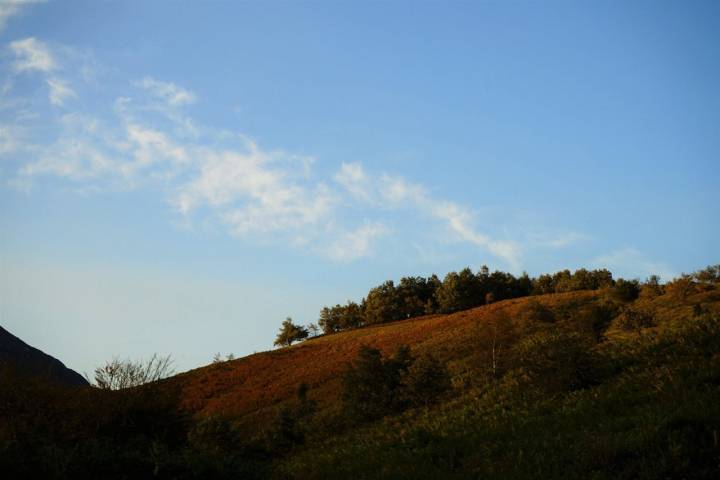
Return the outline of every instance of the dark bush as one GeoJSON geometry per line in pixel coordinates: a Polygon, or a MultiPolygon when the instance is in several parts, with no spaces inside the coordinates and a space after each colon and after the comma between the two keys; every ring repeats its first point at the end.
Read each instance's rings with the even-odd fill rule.
{"type": "Polygon", "coordinates": [[[629,280],[619,279],[610,290],[610,294],[613,299],[623,302],[631,302],[638,298],[640,293],[640,286],[638,280],[629,280]]]}
{"type": "Polygon", "coordinates": [[[297,394],[297,398],[293,405],[284,406],[279,410],[268,435],[268,443],[271,450],[277,452],[282,452],[294,446],[303,444],[310,429],[309,423],[317,408],[315,401],[311,400],[307,397],[308,386],[304,383],[299,386],[297,394]]]}
{"type": "Polygon", "coordinates": [[[638,308],[627,307],[617,318],[616,323],[618,327],[625,331],[631,331],[636,332],[639,336],[644,328],[652,327],[656,325],[656,323],[651,313],[638,308]]]}
{"type": "Polygon", "coordinates": [[[352,364],[348,366],[342,377],[343,385],[343,399],[347,415],[351,418],[360,422],[373,420],[398,410],[399,404],[398,390],[400,385],[401,375],[401,363],[388,359],[383,359],[380,351],[374,348],[363,346],[352,364]]]}
{"type": "Polygon", "coordinates": [[[559,392],[583,388],[596,383],[598,374],[597,366],[598,360],[597,356],[593,351],[593,341],[586,336],[576,333],[566,333],[558,330],[538,332],[522,339],[514,345],[513,351],[517,364],[519,373],[532,384],[544,390],[559,392]]]}
{"type": "Polygon", "coordinates": [[[379,350],[364,345],[360,350],[354,362],[348,366],[343,375],[343,397],[345,414],[353,421],[358,422],[371,421],[393,413],[397,413],[410,406],[426,405],[434,402],[444,393],[450,389],[450,377],[445,366],[429,355],[423,355],[418,358],[413,357],[408,347],[400,346],[391,358],[383,358],[379,350]]]}
{"type": "Polygon", "coordinates": [[[425,406],[436,402],[447,392],[451,389],[451,385],[450,376],[446,367],[430,354],[424,354],[417,358],[408,369],[402,380],[403,397],[411,406],[425,406]]]}

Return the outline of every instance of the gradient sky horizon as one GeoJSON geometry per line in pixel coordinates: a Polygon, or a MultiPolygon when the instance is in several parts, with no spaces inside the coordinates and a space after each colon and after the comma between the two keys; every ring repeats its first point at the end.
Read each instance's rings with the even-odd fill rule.
{"type": "Polygon", "coordinates": [[[0,325],[82,373],[115,356],[141,359],[155,352],[174,355],[179,372],[209,363],[214,353],[244,355],[268,349],[286,315],[304,324],[316,321],[321,306],[361,299],[369,288],[388,279],[481,267],[535,275],[567,268],[608,268],[617,276],[643,279],[653,273],[665,279],[718,262],[720,158],[720,2],[180,2],[0,1],[0,325]]]}

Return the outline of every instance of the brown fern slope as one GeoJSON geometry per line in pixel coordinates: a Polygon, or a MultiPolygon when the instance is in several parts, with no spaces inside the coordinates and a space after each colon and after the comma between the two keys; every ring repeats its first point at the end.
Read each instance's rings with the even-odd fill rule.
{"type": "MultiPolygon", "coordinates": [[[[373,346],[390,355],[399,345],[409,345],[414,353],[428,352],[447,364],[456,384],[470,373],[470,366],[478,352],[490,348],[486,326],[505,318],[516,325],[527,315],[527,311],[540,305],[552,311],[560,323],[572,321],[581,312],[605,306],[608,293],[601,290],[562,293],[513,299],[447,315],[431,315],[390,323],[371,326],[310,339],[294,346],[255,354],[235,360],[207,366],[181,374],[167,381],[181,388],[182,406],[197,417],[219,415],[231,417],[244,431],[256,433],[270,422],[281,405],[294,399],[299,385],[305,383],[310,387],[310,396],[317,402],[320,410],[332,408],[340,402],[341,386],[340,376],[347,363],[353,359],[362,345],[373,346]]],[[[675,319],[690,315],[695,304],[714,312],[720,312],[720,291],[713,289],[691,296],[680,303],[666,295],[636,300],[631,306],[650,312],[658,322],[655,330],[670,326],[675,319]]],[[[603,334],[609,339],[620,339],[631,334],[611,326],[603,334]]]]}

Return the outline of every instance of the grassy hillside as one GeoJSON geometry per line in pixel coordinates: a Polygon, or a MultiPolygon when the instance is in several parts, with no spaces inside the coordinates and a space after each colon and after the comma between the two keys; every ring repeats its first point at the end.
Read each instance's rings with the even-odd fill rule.
{"type": "Polygon", "coordinates": [[[355,329],[310,339],[297,345],[202,367],[154,384],[127,391],[105,392],[94,389],[68,390],[16,382],[6,373],[0,406],[0,469],[18,477],[36,471],[58,478],[129,478],[196,478],[717,478],[720,468],[720,291],[716,283],[683,290],[651,291],[647,289],[633,302],[616,298],[611,290],[583,291],[518,298],[447,315],[433,315],[355,329]],[[429,354],[447,369],[452,388],[422,405],[388,401],[388,410],[378,418],[350,417],[345,373],[364,345],[378,348],[387,359],[405,344],[415,359],[429,354]]]}
{"type": "MultiPolygon", "coordinates": [[[[539,304],[548,308],[558,317],[558,324],[574,330],[575,325],[567,325],[592,308],[600,308],[608,303],[606,291],[581,291],[508,300],[448,315],[431,315],[385,324],[380,324],[313,338],[291,347],[259,353],[235,360],[214,364],[178,375],[172,380],[181,384],[184,407],[198,415],[221,414],[238,418],[262,416],[262,412],[294,397],[299,384],[306,382],[322,407],[337,402],[340,392],[340,375],[346,364],[354,358],[362,345],[371,345],[390,355],[399,345],[408,345],[417,353],[428,351],[448,364],[454,378],[459,379],[468,373],[470,359],[488,346],[488,339],[483,337],[482,327],[504,317],[516,324],[522,320],[529,304],[539,304]]],[[[659,326],[646,330],[650,332],[675,327],[684,319],[692,316],[693,305],[701,304],[712,311],[720,310],[720,294],[715,289],[695,295],[682,303],[666,296],[639,299],[633,304],[651,312],[659,326]]],[[[609,323],[603,331],[607,338],[614,341],[633,338],[636,333],[614,328],[609,323]]],[[[625,305],[614,305],[618,311],[625,305]]]]}
{"type": "MultiPolygon", "coordinates": [[[[709,291],[679,302],[663,297],[639,300],[633,305],[654,313],[658,325],[629,333],[612,320],[600,341],[592,347],[592,374],[585,385],[573,385],[572,381],[557,383],[558,377],[567,377],[567,356],[544,350],[546,364],[535,370],[524,365],[508,371],[497,381],[466,381],[456,389],[456,396],[432,407],[411,410],[330,438],[319,438],[289,455],[279,468],[285,478],[648,478],[716,478],[720,473],[720,329],[718,318],[718,291],[709,291]]],[[[557,313],[571,306],[572,313],[603,300],[598,294],[570,294],[541,299],[557,313]]],[[[456,380],[472,370],[472,353],[449,352],[456,380]]],[[[494,309],[513,311],[520,315],[527,301],[514,301],[512,305],[497,305],[494,309]]],[[[465,316],[487,320],[493,309],[480,309],[465,316]]]]}
{"type": "Polygon", "coordinates": [[[448,364],[455,376],[462,375],[469,357],[480,347],[479,328],[483,323],[491,322],[499,315],[519,319],[528,302],[538,302],[556,311],[564,309],[577,309],[598,303],[602,297],[602,292],[591,291],[548,295],[510,300],[448,315],[431,315],[385,324],[380,324],[313,338],[291,347],[259,353],[239,359],[207,366],[179,375],[172,380],[180,383],[183,393],[183,405],[195,414],[203,415],[220,414],[232,416],[242,421],[246,416],[251,423],[256,416],[264,417],[263,412],[293,398],[300,383],[306,383],[322,407],[338,402],[340,392],[340,375],[346,364],[355,358],[361,345],[371,345],[390,355],[399,345],[409,345],[416,352],[430,351],[448,364]]]}

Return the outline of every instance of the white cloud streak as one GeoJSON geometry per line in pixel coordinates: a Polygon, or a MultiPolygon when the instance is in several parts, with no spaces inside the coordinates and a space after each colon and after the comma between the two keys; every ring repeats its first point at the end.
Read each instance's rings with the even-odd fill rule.
{"type": "Polygon", "coordinates": [[[424,186],[408,181],[402,177],[383,174],[375,178],[367,174],[360,163],[343,163],[334,179],[355,198],[380,208],[412,208],[420,214],[432,217],[444,224],[447,230],[455,239],[477,246],[503,260],[513,269],[518,270],[520,263],[520,250],[518,245],[513,241],[492,239],[488,234],[477,231],[473,226],[473,214],[471,210],[454,202],[433,198],[424,186]]]}
{"type": "Polygon", "coordinates": [[[77,97],[77,94],[62,80],[58,78],[48,78],[46,81],[50,89],[49,94],[50,101],[53,105],[62,106],[66,99],[77,97]]]}
{"type": "Polygon", "coordinates": [[[148,76],[139,81],[133,83],[135,86],[146,90],[156,97],[166,102],[169,106],[176,107],[188,104],[194,103],[196,98],[194,93],[173,83],[160,81],[148,76]]]}
{"type": "Polygon", "coordinates": [[[479,232],[472,227],[472,215],[469,210],[452,202],[442,201],[433,201],[429,206],[430,212],[437,218],[444,221],[450,229],[459,239],[486,250],[492,254],[502,259],[514,270],[518,270],[520,266],[520,251],[519,247],[515,242],[506,240],[497,240],[492,238],[488,235],[479,232]]]}
{"type": "Polygon", "coordinates": [[[302,173],[295,171],[288,164],[284,154],[263,151],[255,144],[250,141],[246,151],[220,151],[204,148],[199,152],[202,162],[198,172],[189,183],[180,186],[173,202],[179,212],[185,215],[202,206],[208,206],[221,211],[221,217],[235,235],[296,230],[320,225],[331,216],[334,200],[331,193],[323,184],[307,185],[302,180],[302,173]]]}
{"type": "Polygon", "coordinates": [[[0,32],[2,32],[7,24],[8,20],[12,17],[21,13],[24,9],[30,5],[40,3],[44,3],[45,0],[0,0],[0,32]]]}
{"type": "MultiPolygon", "coordinates": [[[[63,69],[57,58],[45,43],[33,37],[14,41],[9,44],[9,48],[14,57],[12,69],[16,75],[27,73],[39,73],[45,77],[45,82],[48,88],[48,98],[51,104],[57,107],[62,107],[68,99],[77,97],[77,93],[71,87],[66,79],[61,78],[57,72],[63,69]]],[[[12,86],[12,82],[7,81],[2,93],[7,94],[12,86]]],[[[73,49],[65,49],[65,55],[72,55],[73,49]]]]}
{"type": "Polygon", "coordinates": [[[29,37],[22,40],[17,40],[10,43],[10,49],[15,57],[15,61],[12,66],[16,72],[37,71],[48,73],[56,69],[57,65],[47,46],[42,42],[33,37],[29,37]]]}
{"type": "MultiPolygon", "coordinates": [[[[23,145],[27,155],[11,182],[26,188],[42,176],[62,177],[76,183],[77,190],[89,192],[110,188],[128,189],[143,188],[159,189],[186,225],[203,218],[219,223],[232,235],[253,241],[287,244],[323,255],[334,261],[345,262],[375,255],[377,242],[403,230],[393,228],[393,223],[409,216],[429,219],[442,228],[434,234],[435,242],[453,241],[468,244],[496,257],[515,270],[519,269],[521,250],[515,242],[495,237],[489,228],[477,229],[477,213],[468,207],[431,195],[426,187],[397,175],[367,173],[360,163],[342,163],[329,183],[313,177],[313,158],[264,149],[240,134],[198,126],[176,108],[195,102],[195,94],[179,85],[148,76],[131,84],[141,90],[137,95],[117,97],[113,117],[100,119],[77,112],[62,115],[56,127],[56,140],[23,145]],[[390,218],[402,210],[402,217],[390,218]]],[[[39,72],[46,76],[50,104],[61,107],[78,94],[57,73],[61,68],[45,44],[32,37],[11,43],[16,60],[12,68],[17,72],[39,72]]],[[[12,130],[0,130],[0,156],[18,148],[12,130]]]]}
{"type": "Polygon", "coordinates": [[[325,253],[330,259],[341,262],[348,262],[372,255],[372,247],[374,242],[381,237],[389,233],[389,229],[383,224],[379,222],[374,222],[365,224],[352,231],[346,232],[341,235],[327,247],[325,253]]]}
{"type": "Polygon", "coordinates": [[[20,132],[17,126],[0,124],[0,157],[17,151],[21,147],[20,138],[20,132]]]}
{"type": "Polygon", "coordinates": [[[371,189],[369,184],[370,180],[365,173],[361,165],[357,163],[342,163],[339,172],[334,176],[335,181],[347,190],[353,196],[361,200],[370,201],[371,199],[369,191],[371,189]]]}

